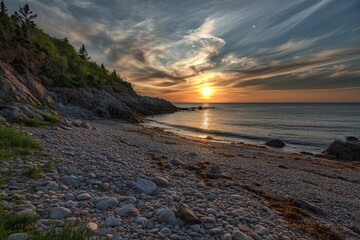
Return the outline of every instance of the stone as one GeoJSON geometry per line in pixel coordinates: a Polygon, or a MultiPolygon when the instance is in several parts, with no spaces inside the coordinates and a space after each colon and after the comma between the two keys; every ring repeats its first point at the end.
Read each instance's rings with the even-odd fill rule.
{"type": "Polygon", "coordinates": [[[316,206],[315,205],[305,201],[301,199],[294,199],[292,203],[298,207],[302,208],[308,211],[321,215],[326,215],[326,212],[322,209],[316,206]]]}
{"type": "Polygon", "coordinates": [[[119,203],[117,199],[118,198],[112,197],[105,197],[97,199],[95,203],[95,207],[100,210],[104,210],[110,208],[112,208],[118,205],[119,203]]]}
{"type": "Polygon", "coordinates": [[[169,186],[169,183],[165,178],[157,176],[155,177],[150,179],[151,181],[155,183],[157,187],[165,187],[169,186]]]}
{"type": "Polygon", "coordinates": [[[232,237],[230,233],[225,233],[222,238],[222,240],[232,240],[232,237]]]}
{"type": "Polygon", "coordinates": [[[105,220],[105,224],[109,227],[119,226],[120,224],[120,220],[119,220],[113,216],[108,216],[105,220]]]}
{"type": "Polygon", "coordinates": [[[215,235],[215,234],[219,234],[223,233],[223,229],[219,227],[215,227],[209,230],[210,234],[215,235]]]}
{"type": "Polygon", "coordinates": [[[240,231],[234,231],[232,234],[232,240],[254,240],[253,238],[240,231]]]}
{"type": "Polygon", "coordinates": [[[33,209],[29,208],[30,209],[25,209],[20,211],[16,213],[18,216],[27,215],[32,215],[37,216],[37,214],[33,209]]]}
{"type": "Polygon", "coordinates": [[[216,210],[212,208],[209,208],[205,211],[209,214],[211,214],[215,216],[217,213],[217,211],[216,210]]]}
{"type": "Polygon", "coordinates": [[[191,208],[190,208],[185,204],[181,202],[180,201],[177,207],[177,216],[185,222],[194,223],[198,223],[202,222],[200,220],[195,214],[191,208]]]}
{"type": "Polygon", "coordinates": [[[330,156],[340,160],[356,161],[360,161],[360,142],[355,142],[349,141],[343,142],[345,141],[336,140],[326,149],[325,154],[330,155],[330,156]]]}
{"type": "Polygon", "coordinates": [[[60,220],[66,218],[70,216],[72,212],[68,209],[63,207],[55,207],[57,208],[53,208],[50,212],[49,218],[52,219],[60,220]]]}
{"type": "Polygon", "coordinates": [[[81,121],[80,127],[90,130],[92,129],[92,127],[90,123],[85,121],[83,121],[82,123],[81,121]]]}
{"type": "Polygon", "coordinates": [[[133,206],[135,205],[131,204],[127,204],[120,208],[117,208],[115,211],[115,213],[122,217],[133,216],[137,216],[139,213],[138,209],[133,206]]]}
{"type": "Polygon", "coordinates": [[[135,219],[135,223],[136,223],[143,226],[143,227],[147,227],[149,223],[149,220],[147,218],[139,216],[138,215],[135,219]]]}
{"type": "Polygon", "coordinates": [[[148,195],[152,194],[153,193],[157,190],[157,187],[155,183],[149,180],[144,179],[140,179],[135,185],[135,187],[139,192],[144,193],[148,195]]]}
{"type": "Polygon", "coordinates": [[[75,166],[73,165],[68,165],[67,169],[66,170],[66,174],[69,175],[77,175],[77,170],[75,166]]]}
{"type": "Polygon", "coordinates": [[[265,144],[268,146],[277,148],[281,148],[285,146],[285,143],[279,139],[274,139],[267,141],[265,144]]]}
{"type": "Polygon", "coordinates": [[[57,183],[53,181],[49,181],[47,182],[42,184],[42,185],[35,187],[35,190],[38,191],[48,192],[49,191],[58,191],[60,187],[61,186],[57,183]]]}
{"type": "Polygon", "coordinates": [[[230,196],[230,199],[233,200],[241,200],[241,196],[238,194],[234,194],[230,196]]]}
{"type": "Polygon", "coordinates": [[[79,193],[76,197],[77,200],[82,201],[91,199],[91,195],[87,193],[81,193],[80,195],[79,193]]]}
{"type": "Polygon", "coordinates": [[[166,227],[165,227],[161,229],[160,233],[161,233],[165,235],[171,235],[172,234],[172,230],[170,228],[166,227]]]}
{"type": "Polygon", "coordinates": [[[92,231],[97,231],[99,227],[97,223],[93,222],[89,222],[87,225],[88,228],[92,231]]]}
{"type": "Polygon", "coordinates": [[[221,171],[220,166],[216,165],[215,165],[211,166],[211,167],[209,171],[209,174],[216,175],[221,175],[221,171]]]}
{"type": "Polygon", "coordinates": [[[346,137],[346,141],[353,142],[358,142],[358,138],[357,138],[353,136],[348,136],[350,137],[346,137]]]}
{"type": "Polygon", "coordinates": [[[174,165],[175,166],[185,166],[186,165],[183,161],[174,159],[175,160],[170,160],[170,163],[174,165]]]}
{"type": "Polygon", "coordinates": [[[63,176],[61,179],[64,184],[70,187],[80,188],[82,181],[79,177],[73,176],[63,176]]]}
{"type": "Polygon", "coordinates": [[[255,232],[258,234],[263,236],[264,235],[268,235],[269,233],[268,229],[261,225],[256,225],[255,228],[255,232]]]}
{"type": "Polygon", "coordinates": [[[108,183],[102,183],[101,186],[101,190],[104,191],[105,191],[109,190],[110,186],[110,184],[108,183]]]}
{"type": "Polygon", "coordinates": [[[201,228],[201,225],[199,224],[192,224],[194,225],[190,225],[190,229],[194,232],[199,232],[201,228]]]}
{"type": "Polygon", "coordinates": [[[158,210],[156,214],[158,215],[158,221],[161,223],[176,225],[178,222],[176,217],[172,210],[171,210],[168,208],[165,208],[158,210]]]}
{"type": "Polygon", "coordinates": [[[26,240],[30,237],[26,234],[24,233],[13,233],[15,234],[11,234],[7,239],[8,240],[26,240]]]}

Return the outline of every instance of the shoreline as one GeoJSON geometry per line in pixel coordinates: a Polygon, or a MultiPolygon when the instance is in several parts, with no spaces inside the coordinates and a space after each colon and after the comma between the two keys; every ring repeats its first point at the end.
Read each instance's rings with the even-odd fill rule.
{"type": "MultiPolygon", "coordinates": [[[[68,123],[41,128],[22,128],[42,144],[44,152],[36,155],[25,163],[8,163],[16,170],[10,177],[8,186],[1,186],[1,193],[6,193],[11,199],[21,192],[32,189],[33,193],[25,193],[24,198],[34,206],[36,212],[40,215],[39,226],[43,228],[55,222],[49,216],[55,206],[67,208],[72,214],[56,221],[63,222],[67,219],[78,219],[85,224],[94,223],[98,229],[93,231],[94,236],[105,236],[110,239],[120,239],[152,237],[156,239],[220,239],[230,235],[245,234],[253,239],[312,239],[322,233],[324,238],[331,236],[343,236],[339,239],[350,239],[360,237],[356,223],[360,221],[359,189],[360,167],[358,163],[347,163],[310,157],[293,153],[275,152],[260,146],[244,144],[231,144],[206,140],[186,138],[159,128],[141,125],[135,125],[113,120],[91,120],[89,129],[77,127],[70,118],[68,123]],[[41,168],[50,162],[53,170],[43,172],[40,179],[24,181],[16,172],[25,166],[34,165],[41,168]],[[187,204],[199,219],[200,223],[183,223],[176,210],[180,202],[187,204]],[[157,189],[151,194],[140,193],[135,186],[140,178],[157,182],[157,189]],[[114,206],[104,209],[98,209],[95,204],[103,197],[116,199],[114,206]],[[176,222],[165,222],[160,215],[161,209],[168,209],[177,216],[176,222]],[[304,204],[298,207],[302,200],[314,207],[311,211],[304,204]],[[75,167],[76,174],[68,175],[69,166],[75,167]],[[79,200],[79,194],[89,194],[87,200],[79,200]],[[297,216],[301,219],[296,222],[288,216],[297,216]],[[52,189],[45,189],[50,184],[59,186],[52,189]],[[320,233],[315,229],[327,229],[320,233]],[[110,220],[120,224],[111,225],[110,220]]],[[[18,209],[9,202],[13,210],[18,209]]]]}

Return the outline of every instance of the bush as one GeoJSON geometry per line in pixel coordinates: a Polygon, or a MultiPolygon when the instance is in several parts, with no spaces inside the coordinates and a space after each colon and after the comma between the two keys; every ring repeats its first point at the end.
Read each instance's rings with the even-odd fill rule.
{"type": "Polygon", "coordinates": [[[22,122],[25,126],[32,127],[40,127],[48,125],[48,123],[47,122],[32,118],[25,120],[22,122]]]}
{"type": "Polygon", "coordinates": [[[24,172],[23,170],[23,175],[31,179],[38,179],[40,175],[42,172],[42,170],[36,167],[31,167],[27,168],[24,172]]]}

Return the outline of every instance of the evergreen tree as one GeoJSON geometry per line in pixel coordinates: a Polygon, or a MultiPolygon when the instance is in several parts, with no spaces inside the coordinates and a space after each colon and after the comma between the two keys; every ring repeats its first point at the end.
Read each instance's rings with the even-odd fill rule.
{"type": "Polygon", "coordinates": [[[106,68],[104,66],[102,62],[101,66],[101,70],[104,72],[106,72],[106,68]]]}
{"type": "Polygon", "coordinates": [[[7,9],[3,1],[1,1],[0,6],[0,16],[4,16],[7,15],[7,9]]]}
{"type": "Polygon", "coordinates": [[[79,56],[85,60],[90,60],[91,58],[88,54],[88,53],[84,45],[84,43],[80,48],[78,52],[79,56]]]}
{"type": "Polygon", "coordinates": [[[26,3],[22,9],[20,6],[19,11],[20,21],[22,26],[27,30],[30,28],[35,26],[35,24],[33,20],[37,17],[37,14],[33,14],[33,13],[30,9],[28,4],[26,3]]]}

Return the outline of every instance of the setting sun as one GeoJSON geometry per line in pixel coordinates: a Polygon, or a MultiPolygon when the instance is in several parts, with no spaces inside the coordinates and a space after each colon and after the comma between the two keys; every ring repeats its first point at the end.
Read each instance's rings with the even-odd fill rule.
{"type": "Polygon", "coordinates": [[[206,96],[210,96],[212,93],[212,92],[211,88],[207,87],[203,87],[205,88],[202,88],[202,95],[208,97],[206,96]]]}

